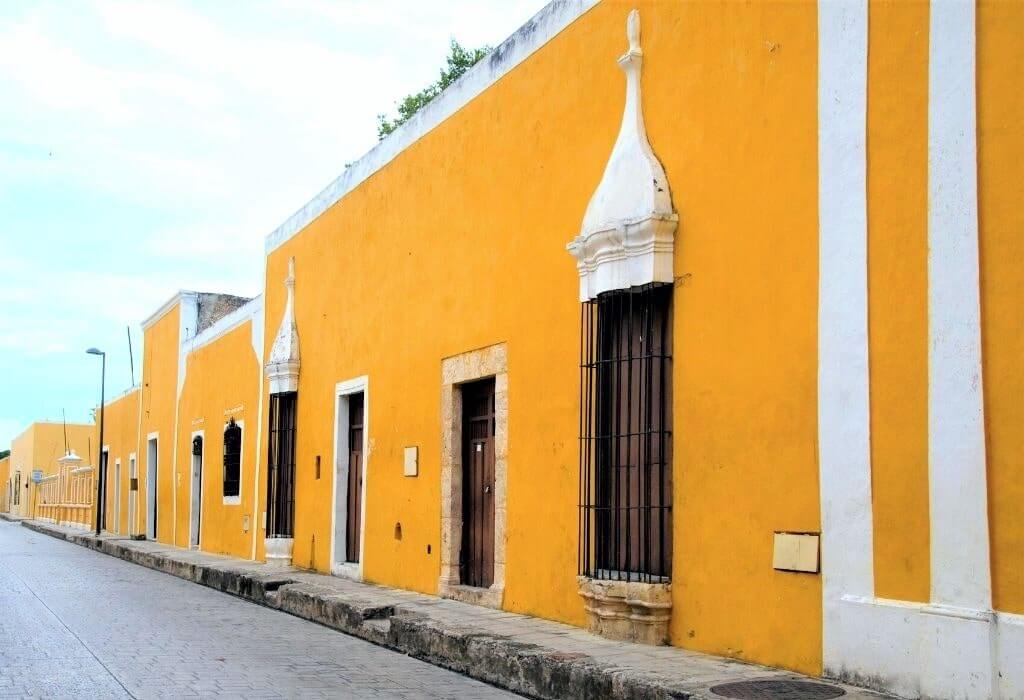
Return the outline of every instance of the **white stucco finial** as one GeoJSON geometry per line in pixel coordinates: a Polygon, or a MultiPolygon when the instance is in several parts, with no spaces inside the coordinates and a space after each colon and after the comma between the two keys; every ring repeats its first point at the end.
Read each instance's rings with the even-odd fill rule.
{"type": "Polygon", "coordinates": [[[662,165],[655,155],[648,140],[642,107],[641,80],[643,54],[640,44],[640,13],[635,9],[628,14],[626,22],[627,50],[617,61],[626,78],[625,100],[620,130],[600,182],[585,212],[580,234],[566,247],[576,259],[580,280],[580,300],[593,299],[602,292],[673,280],[674,234],[679,220],[673,209],[669,184],[662,165]]]}
{"type": "Polygon", "coordinates": [[[296,391],[300,364],[299,342],[294,313],[295,261],[293,256],[288,262],[288,274],[284,281],[287,292],[285,309],[266,364],[266,373],[270,381],[270,394],[296,391]]]}
{"type": "Polygon", "coordinates": [[[641,54],[642,52],[640,45],[640,28],[639,11],[634,8],[629,14],[627,18],[627,37],[629,44],[629,54],[641,54]]]}
{"type": "Polygon", "coordinates": [[[63,463],[77,463],[81,462],[81,458],[76,454],[73,448],[72,448],[62,457],[57,461],[63,463]]]}

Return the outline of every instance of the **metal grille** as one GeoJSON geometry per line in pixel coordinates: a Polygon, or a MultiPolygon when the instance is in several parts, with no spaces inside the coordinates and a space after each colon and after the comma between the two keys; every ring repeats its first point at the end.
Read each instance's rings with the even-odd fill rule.
{"type": "Polygon", "coordinates": [[[270,415],[267,523],[267,537],[292,537],[294,520],[295,442],[297,392],[290,392],[270,395],[270,415]]]}
{"type": "Polygon", "coordinates": [[[242,428],[231,418],[224,432],[223,453],[223,463],[224,467],[223,476],[223,496],[238,496],[240,492],[240,471],[242,440],[242,428]]]}
{"type": "Polygon", "coordinates": [[[671,577],[671,519],[672,497],[671,424],[671,285],[653,285],[606,293],[582,305],[581,370],[579,573],[592,578],[666,583],[671,577]]]}
{"type": "Polygon", "coordinates": [[[712,687],[711,692],[719,696],[744,700],[830,700],[847,694],[842,688],[824,683],[796,680],[758,680],[728,683],[712,687]]]}

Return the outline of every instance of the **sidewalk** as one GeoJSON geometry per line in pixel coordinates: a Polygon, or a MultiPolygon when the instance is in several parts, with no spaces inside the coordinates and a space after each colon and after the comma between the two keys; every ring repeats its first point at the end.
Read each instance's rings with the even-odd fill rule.
{"type": "Polygon", "coordinates": [[[164,544],[107,535],[98,538],[91,533],[24,519],[24,527],[280,610],[527,696],[548,699],[577,698],[605,698],[669,700],[695,698],[713,700],[724,696],[711,692],[713,686],[742,681],[775,681],[778,688],[788,683],[790,693],[731,695],[725,697],[836,698],[842,689],[848,698],[879,698],[884,696],[855,687],[837,685],[783,671],[669,647],[652,647],[606,640],[575,627],[531,617],[295,569],[268,568],[265,564],[174,548],[164,544]],[[799,681],[815,683],[814,689],[799,681]],[[824,694],[808,694],[816,689],[824,694]]]}

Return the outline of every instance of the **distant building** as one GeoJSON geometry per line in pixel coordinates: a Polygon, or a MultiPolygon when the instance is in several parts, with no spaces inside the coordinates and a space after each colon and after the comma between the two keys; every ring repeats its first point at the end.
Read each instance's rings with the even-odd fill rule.
{"type": "Polygon", "coordinates": [[[11,494],[13,485],[10,481],[10,455],[0,458],[0,512],[9,512],[9,506],[11,499],[11,494]]]}
{"type": "Polygon", "coordinates": [[[37,471],[43,476],[50,476],[58,472],[58,461],[70,449],[82,456],[91,464],[97,459],[97,443],[94,432],[95,425],[42,421],[32,424],[12,440],[7,470],[0,464],[0,475],[6,475],[5,501],[6,512],[25,517],[31,516],[36,501],[37,486],[33,481],[33,471],[37,471]]]}

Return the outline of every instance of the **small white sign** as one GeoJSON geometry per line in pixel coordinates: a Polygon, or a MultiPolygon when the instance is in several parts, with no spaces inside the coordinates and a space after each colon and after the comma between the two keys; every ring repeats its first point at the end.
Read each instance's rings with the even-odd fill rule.
{"type": "Polygon", "coordinates": [[[811,533],[796,533],[774,532],[773,568],[777,570],[798,572],[817,573],[819,569],[819,535],[811,533]]]}
{"type": "Polygon", "coordinates": [[[404,447],[404,476],[411,477],[416,477],[418,474],[418,447],[416,446],[404,447]]]}

